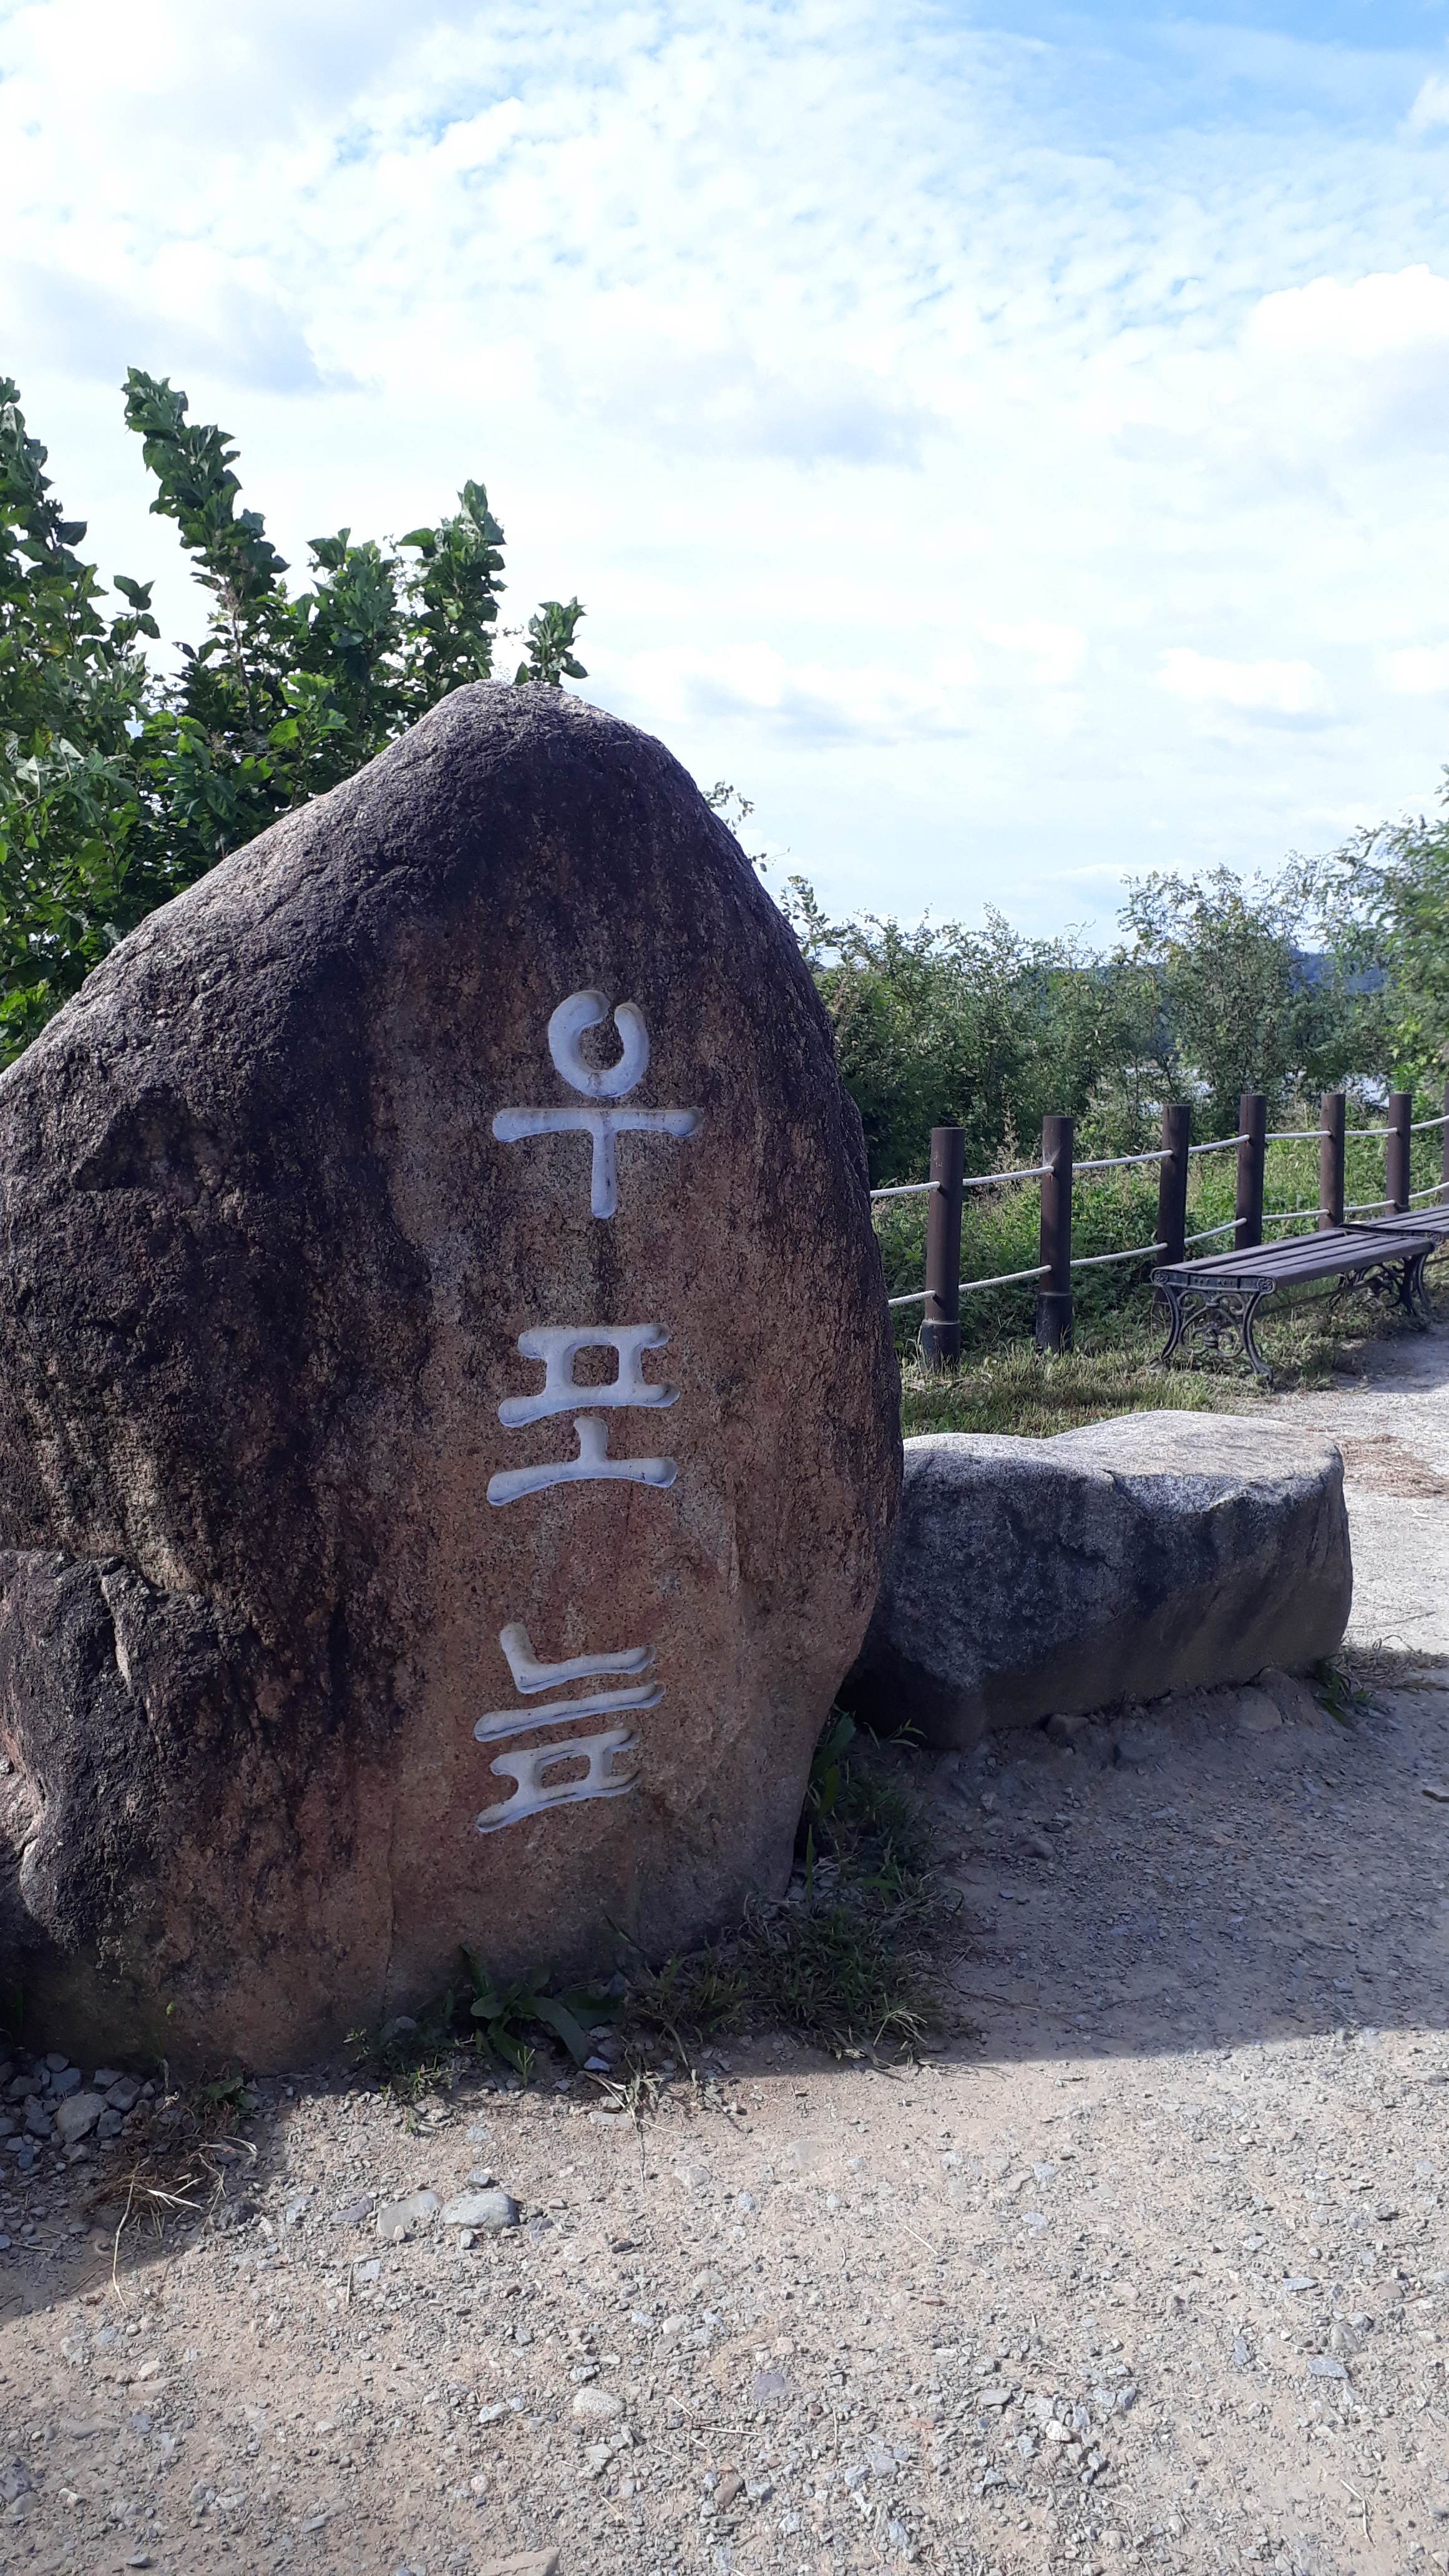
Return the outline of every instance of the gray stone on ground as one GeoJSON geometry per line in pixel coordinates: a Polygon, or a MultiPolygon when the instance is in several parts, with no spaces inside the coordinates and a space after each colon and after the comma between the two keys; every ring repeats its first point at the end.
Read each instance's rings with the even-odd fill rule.
{"type": "Polygon", "coordinates": [[[75,2093],[60,2103],[55,2114],[55,2126],[64,2143],[71,2146],[86,2137],[101,2119],[106,2109],[105,2099],[97,2093],[75,2093]]]}
{"type": "Polygon", "coordinates": [[[1269,1734],[1279,1729],[1284,1722],[1283,1715],[1274,1697],[1260,1687],[1249,1687],[1236,1694],[1233,1704],[1233,1712],[1238,1732],[1249,1736],[1269,1734]]]}
{"type": "Polygon", "coordinates": [[[914,1724],[929,1744],[970,1746],[986,1727],[1026,1726],[1114,1704],[1263,1678],[1260,1694],[1277,1717],[1292,1670],[1333,1654],[1348,1620],[1352,1580],[1340,1452],[1323,1434],[1222,1416],[1163,1412],[1132,1414],[1043,1440],[990,1435],[935,1434],[905,1442],[905,1487],[894,1549],[865,1645],[843,1697],[878,1725],[914,1724]]]}
{"type": "Polygon", "coordinates": [[[1306,1678],[1269,1665],[1257,1677],[1257,1687],[1273,1704],[1285,1724],[1314,1724],[1322,1717],[1322,1705],[1306,1678]]]}
{"type": "Polygon", "coordinates": [[[378,2236],[388,2242],[399,2242],[423,2231],[433,2223],[441,2206],[438,2195],[429,2190],[422,2190],[396,2201],[383,2203],[378,2209],[376,2223],[378,2236]]]}
{"type": "Polygon", "coordinates": [[[591,2386],[578,2389],[572,2400],[572,2413],[581,2421],[606,2422],[617,2418],[623,2411],[623,2400],[613,2391],[591,2386]]]}
{"type": "Polygon", "coordinates": [[[448,2203],[442,2210],[443,2223],[476,2232],[500,2233],[518,2224],[520,2212],[517,2202],[501,2189],[482,2189],[463,2194],[448,2203]]]}
{"type": "Polygon", "coordinates": [[[1113,1739],[1114,1758],[1119,1765],[1130,1768],[1146,1769],[1160,1760],[1166,1748],[1164,1737],[1157,1727],[1129,1719],[1119,1724],[1113,1739]]]}
{"type": "Polygon", "coordinates": [[[1048,1721],[1047,1733],[1052,1741],[1072,1750],[1080,1749],[1088,1736],[1091,1720],[1087,1712],[1055,1713],[1048,1721]]]}

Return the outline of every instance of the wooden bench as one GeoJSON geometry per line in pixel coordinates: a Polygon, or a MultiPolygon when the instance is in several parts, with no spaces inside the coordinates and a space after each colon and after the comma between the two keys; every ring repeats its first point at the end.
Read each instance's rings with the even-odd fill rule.
{"type": "Polygon", "coordinates": [[[1281,1289],[1333,1277],[1391,1299],[1424,1328],[1433,1318],[1422,1276],[1429,1256],[1449,1240],[1449,1205],[1390,1215],[1157,1268],[1151,1278],[1169,1308],[1170,1333],[1161,1356],[1165,1362],[1183,1343],[1201,1342],[1216,1349],[1224,1335],[1239,1337],[1243,1354],[1258,1375],[1271,1378],[1271,1367],[1256,1347],[1253,1322],[1264,1299],[1281,1289]]]}

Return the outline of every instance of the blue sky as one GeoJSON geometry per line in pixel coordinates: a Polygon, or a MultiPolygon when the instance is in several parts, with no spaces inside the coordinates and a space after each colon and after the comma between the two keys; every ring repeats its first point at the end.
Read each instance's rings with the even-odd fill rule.
{"type": "Polygon", "coordinates": [[[128,360],[170,375],[240,440],[245,490],[300,570],[308,536],[337,527],[395,533],[440,510],[467,473],[483,477],[509,535],[510,605],[580,592],[589,695],[663,736],[704,782],[727,776],[755,801],[759,840],[837,906],[1110,928],[1124,877],[1150,867],[1263,866],[1433,797],[1449,747],[1449,4],[1066,7],[845,0],[581,0],[551,17],[520,0],[237,0],[222,14],[163,0],[0,0],[0,367],[17,377],[69,508],[88,515],[102,570],[155,573],[168,634],[195,632],[198,609],[121,423],[117,385],[128,360]]]}
{"type": "Polygon", "coordinates": [[[1083,33],[1110,34],[1124,45],[1160,40],[1178,30],[1197,27],[1235,28],[1292,37],[1309,43],[1412,50],[1434,45],[1442,36],[1449,13],[1445,0],[1224,0],[1216,7],[1193,9],[1174,4],[1174,0],[1137,0],[1137,5],[1069,7],[1018,0],[1018,4],[997,8],[960,8],[950,13],[964,25],[993,26],[1069,44],[1083,33]]]}

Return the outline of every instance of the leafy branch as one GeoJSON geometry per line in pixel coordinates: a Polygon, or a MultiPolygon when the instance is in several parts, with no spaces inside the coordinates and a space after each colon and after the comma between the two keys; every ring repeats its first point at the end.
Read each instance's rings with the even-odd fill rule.
{"type": "MultiPolygon", "coordinates": [[[[12,1059],[128,929],[278,817],[350,776],[456,688],[492,678],[505,539],[482,482],[465,480],[454,512],[391,543],[356,538],[348,526],[310,541],[309,585],[293,591],[261,513],[243,503],[236,444],[222,426],[192,421],[186,392],[133,366],[124,383],[124,416],[156,486],[151,512],[173,522],[208,606],[203,640],[179,644],[179,669],[154,671],[143,646],[160,641],[148,583],[115,575],[121,607],[108,615],[97,569],[78,554],[87,525],[67,518],[44,473],[46,449],[28,433],[16,385],[0,377],[0,1063],[12,1059]]],[[[587,675],[574,649],[584,610],[577,598],[545,601],[528,621],[517,681],[556,687],[587,675]]]]}

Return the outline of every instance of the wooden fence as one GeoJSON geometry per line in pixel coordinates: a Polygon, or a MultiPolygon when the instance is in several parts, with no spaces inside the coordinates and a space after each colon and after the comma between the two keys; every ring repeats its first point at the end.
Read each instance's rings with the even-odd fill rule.
{"type": "Polygon", "coordinates": [[[960,1360],[960,1297],[1020,1281],[1038,1281],[1035,1334],[1038,1348],[1054,1352],[1070,1345],[1073,1319],[1072,1272],[1147,1257],[1165,1263],[1181,1263],[1191,1246],[1231,1233],[1238,1251],[1262,1243],[1264,1226],[1312,1219],[1324,1229],[1373,1212],[1404,1213],[1418,1200],[1449,1195],[1449,1086],[1446,1082],[1442,1116],[1413,1121],[1411,1093],[1390,1093],[1386,1127],[1348,1129],[1346,1094],[1323,1094],[1317,1129],[1269,1132],[1265,1094],[1242,1094],[1237,1136],[1196,1145],[1191,1142],[1191,1107],[1181,1103],[1163,1107],[1160,1148],[1142,1154],[1074,1161],[1074,1119],[1053,1114],[1043,1120],[1040,1163],[1019,1171],[968,1176],[964,1172],[965,1131],[957,1126],[932,1129],[929,1180],[872,1191],[872,1203],[928,1194],[925,1287],[890,1299],[891,1308],[924,1307],[919,1346],[927,1367],[942,1368],[960,1360]],[[1122,1252],[1072,1257],[1072,1201],[1075,1178],[1085,1174],[1155,1163],[1160,1171],[1156,1240],[1122,1252]],[[1028,1269],[967,1281],[960,1278],[963,1211],[966,1191],[1033,1182],[1040,1189],[1039,1262],[1028,1269]],[[1264,1213],[1266,1151],[1270,1144],[1315,1141],[1319,1144],[1318,1207],[1264,1213]],[[1236,1215],[1224,1223],[1189,1236],[1186,1231],[1189,1170],[1192,1157],[1236,1152],[1236,1215]],[[1372,1202],[1345,1202],[1346,1145],[1350,1137],[1385,1140],[1385,1197],[1372,1202]],[[1426,1189],[1409,1191],[1412,1134],[1435,1127],[1442,1132],[1441,1180],[1426,1189]]]}

